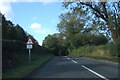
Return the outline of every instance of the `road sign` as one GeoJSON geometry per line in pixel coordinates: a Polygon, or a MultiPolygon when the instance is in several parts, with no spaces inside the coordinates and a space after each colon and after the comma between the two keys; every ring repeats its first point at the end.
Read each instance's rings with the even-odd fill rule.
{"type": "Polygon", "coordinates": [[[25,44],[33,44],[32,40],[29,38],[27,43],[25,44]]]}
{"type": "Polygon", "coordinates": [[[27,49],[32,49],[33,47],[33,45],[29,44],[27,44],[27,49]]]}
{"type": "Polygon", "coordinates": [[[27,44],[27,49],[29,49],[29,64],[31,61],[31,50],[33,47],[33,43],[31,39],[29,38],[26,44],[27,44]]]}

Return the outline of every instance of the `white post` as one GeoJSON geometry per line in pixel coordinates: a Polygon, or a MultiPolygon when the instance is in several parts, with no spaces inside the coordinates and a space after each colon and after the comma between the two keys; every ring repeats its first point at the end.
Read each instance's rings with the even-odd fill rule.
{"type": "Polygon", "coordinates": [[[29,64],[31,61],[31,52],[29,48],[29,64]]]}

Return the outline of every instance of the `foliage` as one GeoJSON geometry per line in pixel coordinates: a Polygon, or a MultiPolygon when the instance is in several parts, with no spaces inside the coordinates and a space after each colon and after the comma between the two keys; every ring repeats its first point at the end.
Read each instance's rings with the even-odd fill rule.
{"type": "Polygon", "coordinates": [[[76,1],[76,0],[72,2],[63,2],[63,7],[72,12],[79,12],[79,14],[84,14],[85,16],[84,18],[86,19],[86,23],[85,21],[86,26],[92,26],[90,27],[97,26],[97,30],[98,28],[100,32],[101,31],[105,33],[110,37],[112,37],[112,38],[115,42],[119,42],[120,44],[119,40],[120,42],[120,28],[119,26],[120,22],[119,17],[120,19],[120,2],[98,2],[100,1],[96,2],[84,2],[76,1]]]}
{"type": "Polygon", "coordinates": [[[72,48],[77,48],[81,46],[88,45],[97,45],[106,44],[108,42],[108,38],[104,36],[104,35],[100,33],[94,34],[94,33],[96,30],[95,26],[94,28],[90,27],[85,27],[85,23],[84,22],[85,20],[81,17],[85,16],[80,14],[81,13],[75,12],[67,12],[69,13],[61,14],[60,17],[60,23],[58,23],[57,27],[60,32],[61,37],[64,38],[63,42],[65,43],[63,44],[69,48],[74,49],[72,48]]]}
{"type": "Polygon", "coordinates": [[[111,56],[116,56],[120,57],[120,44],[119,43],[115,43],[111,42],[109,45],[109,46],[108,50],[111,56]]]}
{"type": "Polygon", "coordinates": [[[104,35],[100,34],[102,35],[87,34],[78,33],[80,34],[77,34],[68,39],[67,38],[63,38],[63,40],[60,36],[60,34],[48,35],[43,42],[43,46],[51,50],[53,54],[58,55],[64,55],[68,54],[68,49],[72,49],[71,50],[75,48],[79,48],[81,46],[88,45],[92,46],[93,45],[97,45],[95,46],[105,44],[109,41],[107,39],[104,35]]]}
{"type": "Polygon", "coordinates": [[[40,46],[35,38],[31,35],[25,32],[22,27],[18,24],[16,26],[9,20],[5,20],[7,19],[3,16],[5,15],[2,15],[2,69],[3,67],[2,71],[5,72],[10,69],[16,68],[24,64],[28,63],[28,50],[26,48],[26,43],[29,37],[30,38],[31,38],[34,44],[33,46],[32,53],[32,58],[34,61],[33,57],[37,55],[38,56],[40,54],[50,54],[50,50],[46,49],[48,48],[42,47],[40,46]]]}
{"type": "Polygon", "coordinates": [[[89,57],[97,59],[110,61],[117,62],[118,62],[118,58],[117,54],[119,54],[115,52],[118,50],[115,50],[115,46],[112,45],[114,44],[110,45],[112,44],[108,44],[106,45],[92,46],[85,46],[73,49],[69,51],[69,56],[79,57],[77,56],[82,57],[89,57]],[[112,52],[111,51],[110,47],[114,48],[112,52]]]}
{"type": "Polygon", "coordinates": [[[98,46],[86,46],[80,47],[76,49],[72,49],[74,50],[69,53],[73,53],[74,55],[74,53],[81,54],[87,54],[85,55],[90,54],[94,54],[105,55],[110,54],[106,51],[108,51],[108,49],[107,45],[102,45],[98,46]]]}
{"type": "Polygon", "coordinates": [[[43,45],[52,51],[55,55],[59,55],[62,54],[62,56],[64,52],[64,55],[66,51],[68,55],[68,50],[71,49],[71,50],[75,48],[79,48],[80,46],[89,45],[99,45],[106,44],[108,42],[108,38],[104,35],[98,32],[99,33],[95,34],[93,33],[96,32],[96,27],[92,28],[93,27],[85,27],[85,23],[83,23],[87,20],[83,19],[84,15],[82,15],[78,12],[68,12],[64,14],[62,14],[58,17],[60,17],[60,21],[57,25],[57,29],[58,29],[60,33],[55,34],[51,35],[48,35],[43,42],[43,45]],[[61,50],[66,50],[64,51],[61,50]]]}
{"type": "Polygon", "coordinates": [[[26,64],[22,65],[19,67],[15,69],[8,70],[8,71],[2,74],[3,76],[2,75],[2,80],[5,80],[9,78],[13,79],[14,78],[18,78],[16,79],[21,78],[19,79],[24,78],[33,71],[40,66],[53,57],[49,55],[41,55],[39,56],[35,56],[35,60],[30,64],[26,64]]]}
{"type": "Polygon", "coordinates": [[[12,22],[10,21],[6,21],[4,16],[3,15],[2,22],[2,38],[5,39],[13,40],[18,36],[14,33],[16,33],[16,31],[14,27],[12,26],[14,26],[12,22]]]}
{"type": "Polygon", "coordinates": [[[27,41],[27,37],[24,31],[20,26],[20,25],[17,24],[15,27],[15,28],[17,35],[17,40],[23,41],[27,41]]]}
{"type": "MultiPolygon", "coordinates": [[[[104,45],[108,43],[108,39],[110,43],[111,42],[115,43],[113,44],[109,44],[109,49],[107,46],[107,51],[105,50],[101,51],[103,54],[103,52],[107,53],[112,56],[116,56],[119,55],[120,36],[119,31],[120,33],[120,28],[119,26],[120,22],[119,17],[120,19],[119,12],[120,6],[120,2],[86,2],[74,1],[72,2],[63,2],[63,7],[68,10],[68,12],[60,15],[60,21],[57,26],[58,29],[60,33],[61,37],[60,42],[62,41],[62,45],[66,46],[68,48],[69,54],[72,50],[73,53],[74,51],[76,55],[79,54],[80,50],[81,50],[83,54],[90,52],[91,54],[93,50],[94,53],[97,49],[98,48],[94,48],[95,50],[94,50],[90,48],[94,46],[104,45]],[[89,49],[88,47],[82,48],[82,46],[83,46],[91,46],[89,49]],[[81,48],[83,49],[78,49],[81,48]],[[111,51],[113,50],[114,52],[111,51]]],[[[95,54],[97,55],[101,54],[100,53],[101,52],[97,52],[100,54],[95,54]]]]}
{"type": "MultiPolygon", "coordinates": [[[[26,48],[26,42],[19,41],[15,40],[17,41],[13,40],[3,40],[2,43],[2,54],[3,52],[2,57],[2,62],[3,60],[2,64],[3,68],[3,72],[8,70],[9,69],[16,68],[23,64],[29,63],[28,62],[28,50],[26,48]]],[[[42,54],[40,55],[45,54],[43,55],[47,54],[50,54],[50,51],[48,49],[38,46],[40,45],[34,44],[33,46],[32,53],[31,51],[32,58],[36,55],[42,54]]]]}
{"type": "Polygon", "coordinates": [[[64,41],[60,39],[60,35],[58,34],[54,34],[52,35],[48,35],[43,42],[43,46],[51,50],[54,55],[67,55],[67,47],[61,44],[63,43],[60,42],[64,41]]]}

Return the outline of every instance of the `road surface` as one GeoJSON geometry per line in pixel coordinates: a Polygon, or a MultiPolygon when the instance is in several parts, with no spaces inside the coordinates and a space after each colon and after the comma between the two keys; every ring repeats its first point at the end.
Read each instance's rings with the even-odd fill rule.
{"type": "Polygon", "coordinates": [[[109,62],[100,61],[93,59],[86,58],[82,57],[77,58],[73,57],[61,56],[57,56],[55,57],[43,66],[41,67],[37,70],[31,74],[30,74],[29,78],[77,78],[81,79],[83,78],[96,79],[96,78],[104,80],[110,80],[114,78],[114,80],[118,80],[118,64],[109,63],[109,62]]]}

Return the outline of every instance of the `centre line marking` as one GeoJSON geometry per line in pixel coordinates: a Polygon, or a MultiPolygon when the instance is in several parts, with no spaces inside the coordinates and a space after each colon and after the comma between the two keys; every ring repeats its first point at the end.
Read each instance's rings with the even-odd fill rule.
{"type": "Polygon", "coordinates": [[[88,68],[83,65],[81,65],[82,67],[93,73],[101,78],[105,79],[106,80],[110,80],[105,77],[92,70],[88,68]]]}
{"type": "Polygon", "coordinates": [[[75,60],[72,60],[72,62],[77,63],[75,60]]]}

